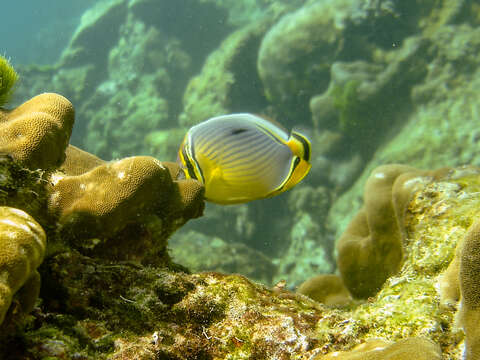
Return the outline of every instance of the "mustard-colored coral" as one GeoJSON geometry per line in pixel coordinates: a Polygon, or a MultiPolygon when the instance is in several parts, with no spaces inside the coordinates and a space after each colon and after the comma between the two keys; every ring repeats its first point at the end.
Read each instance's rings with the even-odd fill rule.
{"type": "Polygon", "coordinates": [[[94,168],[105,163],[106,162],[96,156],[78,148],[70,144],[65,151],[65,160],[60,168],[66,175],[81,175],[94,168]]]}
{"type": "Polygon", "coordinates": [[[332,274],[322,274],[309,279],[302,283],[297,290],[297,293],[305,295],[316,301],[329,306],[342,306],[348,304],[352,299],[340,276],[332,274]]]}
{"type": "Polygon", "coordinates": [[[409,338],[392,344],[381,340],[370,340],[363,344],[357,346],[350,351],[344,352],[335,352],[324,356],[316,357],[315,360],[407,360],[411,359],[420,360],[442,360],[442,355],[439,346],[426,339],[418,338],[409,338]]]}
{"type": "Polygon", "coordinates": [[[70,137],[74,120],[74,110],[72,105],[67,99],[60,95],[52,93],[44,93],[33,98],[11,111],[0,109],[0,153],[5,153],[10,155],[25,166],[31,169],[50,169],[60,165],[64,159],[64,152],[70,137]]]}
{"type": "Polygon", "coordinates": [[[460,276],[461,302],[458,319],[465,332],[465,360],[476,360],[480,359],[480,330],[479,326],[480,318],[480,221],[476,221],[469,229],[464,239],[463,246],[461,253],[459,278],[460,276]]]}
{"type": "Polygon", "coordinates": [[[382,285],[387,278],[398,270],[402,257],[402,232],[398,224],[397,214],[401,213],[402,209],[395,207],[403,204],[395,204],[392,189],[398,176],[404,173],[415,171],[412,167],[401,165],[383,165],[374,170],[365,185],[364,198],[365,205],[353,219],[337,243],[338,254],[337,263],[345,284],[354,297],[365,298],[373,295],[382,285]]]}
{"type": "Polygon", "coordinates": [[[4,105],[8,101],[12,94],[14,86],[17,80],[18,76],[13,67],[9,64],[8,60],[1,56],[0,57],[0,107],[4,105]]]}
{"type": "Polygon", "coordinates": [[[405,233],[404,224],[406,207],[413,194],[423,186],[433,180],[447,175],[450,168],[442,168],[432,171],[419,170],[409,166],[396,164],[381,165],[373,170],[365,185],[364,194],[364,205],[352,220],[338,241],[337,246],[337,264],[345,284],[353,296],[357,298],[367,298],[375,294],[384,283],[386,279],[398,271],[402,262],[405,233]]]}
{"type": "Polygon", "coordinates": [[[21,210],[9,207],[0,207],[0,323],[2,323],[15,293],[28,282],[28,286],[34,291],[28,291],[30,298],[25,299],[23,303],[26,311],[32,306],[38,294],[39,288],[39,276],[36,270],[43,260],[46,246],[46,236],[41,226],[29,215],[21,210]]]}
{"type": "MultiPolygon", "coordinates": [[[[49,212],[55,215],[58,219],[58,225],[63,233],[75,238],[91,238],[101,236],[111,236],[123,228],[129,223],[141,221],[148,213],[163,212],[164,216],[176,215],[181,218],[184,212],[188,213],[182,223],[189,218],[201,215],[203,208],[203,188],[198,182],[182,180],[177,182],[172,179],[171,172],[174,168],[171,164],[165,165],[153,157],[141,156],[136,156],[108,163],[101,164],[82,174],[69,176],[58,172],[52,175],[53,184],[49,201],[49,212]]],[[[100,162],[87,153],[80,153],[78,149],[71,152],[72,148],[68,153],[79,157],[87,156],[86,164],[100,162]]],[[[67,171],[79,172],[71,167],[67,166],[67,171]]]]}

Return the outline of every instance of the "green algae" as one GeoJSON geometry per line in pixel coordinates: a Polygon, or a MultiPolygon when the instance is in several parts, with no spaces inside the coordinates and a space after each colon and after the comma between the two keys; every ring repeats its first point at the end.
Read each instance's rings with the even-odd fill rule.
{"type": "Polygon", "coordinates": [[[7,101],[9,100],[13,93],[14,86],[18,78],[18,76],[14,69],[6,58],[0,56],[0,107],[6,104],[7,101]]]}
{"type": "Polygon", "coordinates": [[[360,84],[359,80],[349,80],[343,86],[337,85],[332,88],[331,95],[333,99],[333,104],[338,112],[338,122],[340,130],[344,133],[350,133],[362,125],[362,113],[365,109],[365,106],[359,99],[358,89],[360,84]]]}
{"type": "Polygon", "coordinates": [[[0,155],[0,206],[8,206],[20,209],[31,215],[38,220],[43,227],[46,224],[45,209],[47,198],[46,192],[47,178],[47,173],[42,170],[30,170],[24,167],[7,155],[0,155]]]}

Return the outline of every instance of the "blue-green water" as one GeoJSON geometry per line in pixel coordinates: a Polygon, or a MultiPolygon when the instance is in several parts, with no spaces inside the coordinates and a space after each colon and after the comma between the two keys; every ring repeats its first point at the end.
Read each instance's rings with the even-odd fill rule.
{"type": "Polygon", "coordinates": [[[13,64],[50,64],[57,61],[62,51],[68,43],[76,27],[79,23],[82,14],[90,5],[95,4],[93,0],[67,2],[59,0],[54,0],[46,2],[21,0],[13,2],[6,1],[2,6],[2,20],[0,24],[0,32],[2,36],[2,41],[0,47],[0,53],[10,58],[13,64]]]}

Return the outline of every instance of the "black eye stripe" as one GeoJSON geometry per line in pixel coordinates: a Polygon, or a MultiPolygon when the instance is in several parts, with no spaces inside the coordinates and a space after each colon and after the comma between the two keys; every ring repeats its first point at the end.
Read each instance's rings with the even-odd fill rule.
{"type": "Polygon", "coordinates": [[[307,162],[310,161],[311,151],[311,146],[309,142],[302,136],[299,135],[295,133],[292,133],[293,138],[294,137],[302,143],[304,150],[304,155],[303,157],[307,162]]]}
{"type": "Polygon", "coordinates": [[[193,166],[187,153],[186,154],[185,145],[182,150],[182,155],[187,167],[187,169],[186,169],[190,177],[191,178],[197,180],[198,180],[196,176],[194,171],[193,166]]]}

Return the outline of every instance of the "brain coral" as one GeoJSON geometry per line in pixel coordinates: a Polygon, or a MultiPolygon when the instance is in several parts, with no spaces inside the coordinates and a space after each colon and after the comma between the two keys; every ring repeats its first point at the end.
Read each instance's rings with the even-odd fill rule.
{"type": "Polygon", "coordinates": [[[370,340],[365,343],[355,347],[353,350],[345,352],[336,352],[315,358],[317,360],[403,360],[411,359],[420,360],[442,360],[440,347],[427,339],[419,338],[409,338],[392,344],[381,340],[370,340]]]}
{"type": "MultiPolygon", "coordinates": [[[[120,245],[118,234],[128,228],[139,234],[151,225],[155,230],[150,229],[166,242],[166,238],[189,219],[200,216],[203,211],[203,188],[200,183],[194,180],[176,180],[180,168],[175,163],[161,162],[150,156],[136,156],[110,162],[105,162],[94,156],[77,148],[71,146],[67,149],[65,162],[60,171],[52,174],[51,180],[52,184],[48,202],[49,213],[56,219],[58,233],[70,243],[83,246],[84,240],[98,238],[111,239],[117,236],[116,243],[120,245]],[[136,230],[132,230],[131,226],[137,226],[136,230]]],[[[116,258],[125,258],[142,250],[141,241],[131,241],[132,233],[123,239],[123,251],[114,252],[108,245],[104,250],[116,258]],[[132,243],[136,243],[135,249],[132,248],[132,243]],[[129,247],[128,252],[124,247],[129,247]]]]}
{"type": "Polygon", "coordinates": [[[5,153],[10,155],[25,166],[31,169],[50,169],[61,164],[64,159],[64,152],[70,137],[74,120],[74,110],[72,105],[67,99],[60,95],[51,93],[44,93],[33,98],[11,111],[0,109],[0,153],[5,153]]]}
{"type": "Polygon", "coordinates": [[[30,310],[34,303],[39,291],[39,276],[36,269],[41,263],[44,256],[46,245],[46,236],[40,225],[29,215],[21,210],[9,207],[0,207],[0,317],[1,324],[12,301],[13,295],[23,286],[28,283],[26,291],[28,295],[24,296],[22,307],[26,310],[30,310]]]}

